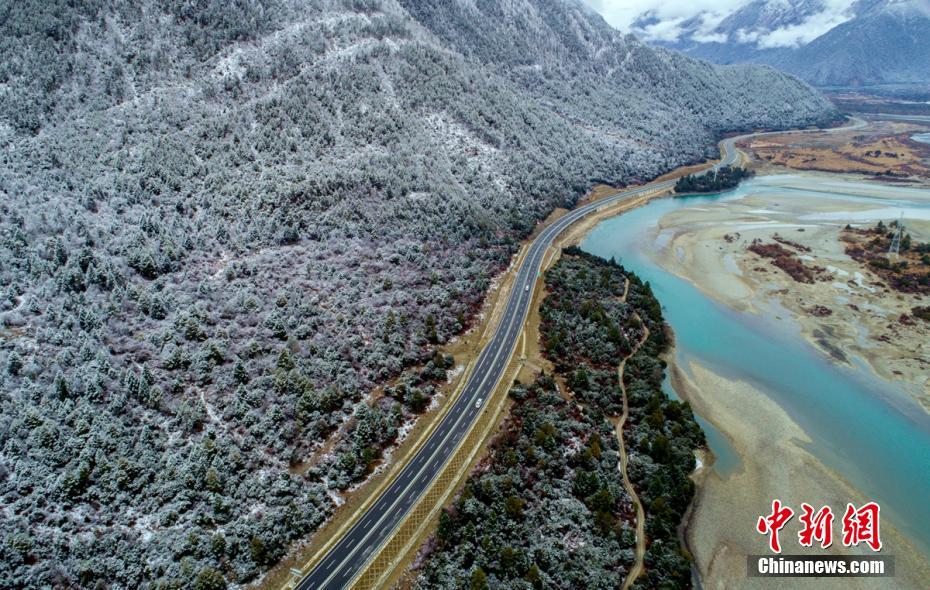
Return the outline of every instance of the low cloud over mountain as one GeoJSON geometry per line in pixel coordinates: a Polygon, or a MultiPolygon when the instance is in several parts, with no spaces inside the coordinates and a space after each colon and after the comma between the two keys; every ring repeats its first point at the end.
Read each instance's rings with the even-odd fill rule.
{"type": "Polygon", "coordinates": [[[717,3],[691,2],[635,3],[624,0],[592,0],[591,5],[601,11],[616,26],[632,32],[649,41],[677,49],[691,55],[722,63],[752,62],[769,64],[799,76],[815,85],[828,86],[927,85],[930,75],[930,0],[758,0],[717,3]]]}

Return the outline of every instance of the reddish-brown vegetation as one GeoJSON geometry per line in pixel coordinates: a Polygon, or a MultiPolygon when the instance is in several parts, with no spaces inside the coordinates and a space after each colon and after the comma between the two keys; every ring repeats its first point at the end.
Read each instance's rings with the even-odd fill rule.
{"type": "Polygon", "coordinates": [[[912,309],[912,316],[930,322],[930,306],[917,306],[912,309]]]}
{"type": "Polygon", "coordinates": [[[872,271],[886,281],[889,287],[903,293],[930,293],[930,244],[913,242],[907,233],[901,241],[899,255],[888,255],[894,233],[894,227],[880,223],[873,228],[853,228],[847,225],[840,235],[840,240],[846,243],[845,253],[858,262],[867,264],[872,271]]]}
{"type": "Polygon", "coordinates": [[[822,305],[817,305],[812,308],[809,311],[810,314],[816,317],[824,317],[832,315],[833,311],[829,308],[822,305]]]}
{"type": "Polygon", "coordinates": [[[927,165],[928,145],[913,141],[910,137],[912,131],[899,132],[893,125],[872,122],[868,131],[854,135],[850,133],[810,134],[801,135],[789,133],[741,142],[741,146],[750,151],[758,158],[772,164],[798,170],[818,170],[830,172],[847,172],[873,175],[876,180],[891,180],[912,177],[927,177],[930,173],[927,165]]]}
{"type": "Polygon", "coordinates": [[[772,259],[772,264],[784,271],[796,281],[810,284],[815,282],[817,274],[826,270],[821,267],[808,267],[793,253],[779,243],[764,244],[756,238],[748,248],[748,250],[762,257],[772,259]]]}
{"type": "Polygon", "coordinates": [[[772,239],[779,243],[793,248],[798,251],[807,253],[811,252],[811,248],[790,240],[784,238],[777,233],[772,236],[772,239]]]}

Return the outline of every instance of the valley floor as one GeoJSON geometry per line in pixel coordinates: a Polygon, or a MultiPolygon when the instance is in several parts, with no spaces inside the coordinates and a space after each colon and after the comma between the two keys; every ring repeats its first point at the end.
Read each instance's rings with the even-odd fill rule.
{"type": "Polygon", "coordinates": [[[754,168],[762,172],[777,173],[792,170],[861,174],[880,181],[906,182],[926,186],[930,181],[930,145],[913,138],[930,130],[930,122],[915,120],[869,118],[861,128],[855,126],[847,130],[834,129],[821,132],[788,132],[751,138],[739,143],[739,147],[755,157],[754,168]]]}
{"type": "MultiPolygon", "coordinates": [[[[903,191],[876,183],[849,183],[850,178],[824,174],[762,177],[754,182],[772,183],[769,188],[741,199],[704,202],[668,213],[659,220],[658,240],[665,244],[655,261],[663,268],[689,281],[706,295],[728,307],[794,322],[801,336],[838,363],[854,366],[863,363],[884,380],[900,384],[926,411],[930,411],[930,322],[899,320],[916,306],[926,304],[926,297],[894,291],[866,267],[847,256],[839,237],[846,223],[865,226],[897,218],[901,199],[917,199],[918,208],[904,209],[907,228],[917,241],[930,238],[930,196],[920,202],[920,191],[903,191]],[[791,248],[805,265],[825,269],[812,284],[798,282],[747,248],[755,239],[770,244],[777,237],[802,249],[791,248]]],[[[760,499],[777,497],[790,506],[804,502],[834,506],[868,501],[846,478],[812,454],[812,437],[784,409],[753,384],[731,378],[693,360],[673,370],[674,388],[723,433],[738,457],[739,466],[726,475],[707,467],[698,470],[698,491],[687,528],[687,540],[707,589],[780,587],[783,581],[746,577],[746,555],[758,553],[757,535],[746,526],[757,518],[760,499]]],[[[886,543],[896,558],[896,578],[805,581],[804,588],[918,588],[930,577],[930,564],[926,555],[884,520],[886,543]]],[[[838,553],[850,551],[837,543],[830,551],[838,553]]],[[[794,542],[791,553],[801,548],[794,542]]]]}
{"type": "Polygon", "coordinates": [[[877,184],[841,183],[831,175],[771,176],[771,186],[746,198],[681,209],[662,217],[659,230],[669,240],[658,261],[661,266],[692,282],[704,293],[734,309],[790,318],[797,322],[803,337],[838,361],[849,365],[864,360],[881,378],[907,384],[908,391],[925,410],[930,411],[930,323],[909,317],[916,306],[926,305],[926,297],[918,293],[897,292],[866,266],[845,255],[841,234],[847,222],[856,227],[874,226],[882,218],[886,224],[898,217],[903,210],[895,205],[895,199],[924,199],[925,209],[903,209],[908,230],[916,241],[930,241],[930,197],[918,191],[905,192],[877,184]],[[823,268],[813,283],[801,283],[747,248],[757,239],[764,244],[775,243],[776,238],[798,245],[788,247],[807,268],[823,268]],[[870,201],[864,201],[853,195],[846,197],[852,189],[869,195],[870,201]],[[792,190],[809,192],[792,196],[792,190]]]}
{"type": "MultiPolygon", "coordinates": [[[[844,506],[848,501],[860,506],[867,500],[837,472],[829,468],[809,451],[811,439],[781,407],[753,385],[725,377],[700,364],[694,363],[673,370],[675,389],[691,403],[696,413],[710,418],[716,427],[725,434],[740,459],[740,467],[723,477],[710,467],[702,467],[697,474],[697,490],[686,532],[687,546],[694,556],[704,590],[747,589],[774,589],[790,587],[830,590],[913,589],[922,587],[930,575],[930,567],[925,556],[884,520],[882,534],[885,545],[895,558],[895,578],[861,578],[805,579],[801,585],[785,584],[785,578],[747,578],[746,554],[760,554],[760,537],[750,526],[759,516],[760,499],[778,498],[787,505],[798,507],[802,501],[815,505],[844,506]]],[[[803,548],[784,535],[782,543],[790,543],[790,554],[847,554],[853,551],[836,542],[829,550],[803,548]]]]}

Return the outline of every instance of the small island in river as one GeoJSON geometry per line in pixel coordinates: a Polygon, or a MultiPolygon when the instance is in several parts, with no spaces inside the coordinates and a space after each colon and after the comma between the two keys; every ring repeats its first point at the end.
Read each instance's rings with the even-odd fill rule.
{"type": "Polygon", "coordinates": [[[809,175],[758,177],[751,195],[737,200],[723,200],[669,213],[660,222],[661,231],[667,236],[669,247],[663,250],[661,264],[716,299],[741,310],[795,317],[802,335],[836,361],[847,365],[861,358],[882,378],[902,383],[923,408],[930,413],[930,323],[920,320],[922,306],[926,306],[927,283],[930,273],[920,251],[930,236],[930,224],[925,207],[904,210],[907,232],[898,256],[888,257],[890,220],[902,213],[896,205],[903,199],[927,199],[921,191],[850,182],[838,186],[834,176],[809,175]],[[808,190],[803,196],[790,194],[799,190],[808,190]],[[874,229],[883,218],[883,231],[874,229]]]}
{"type": "Polygon", "coordinates": [[[675,195],[681,195],[718,192],[736,187],[742,180],[752,176],[752,172],[748,169],[736,166],[724,166],[710,173],[683,176],[675,184],[675,195]]]}

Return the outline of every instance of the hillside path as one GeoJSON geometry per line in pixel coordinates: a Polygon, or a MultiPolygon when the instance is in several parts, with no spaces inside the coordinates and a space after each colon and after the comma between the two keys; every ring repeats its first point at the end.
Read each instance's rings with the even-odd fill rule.
{"type": "MultiPolygon", "coordinates": [[[[629,407],[624,380],[625,362],[633,356],[649,336],[649,329],[643,323],[644,333],[640,341],[633,349],[620,363],[618,367],[618,377],[620,389],[622,396],[622,413],[616,425],[616,433],[620,447],[620,461],[618,467],[622,476],[624,488],[632,499],[636,513],[636,542],[634,563],[623,582],[622,590],[628,590],[642,572],[645,549],[645,537],[644,530],[645,516],[642,504],[627,474],[628,456],[626,450],[624,436],[624,427],[629,415],[629,407]]],[[[629,279],[627,279],[621,301],[625,302],[629,288],[629,279]]]]}

